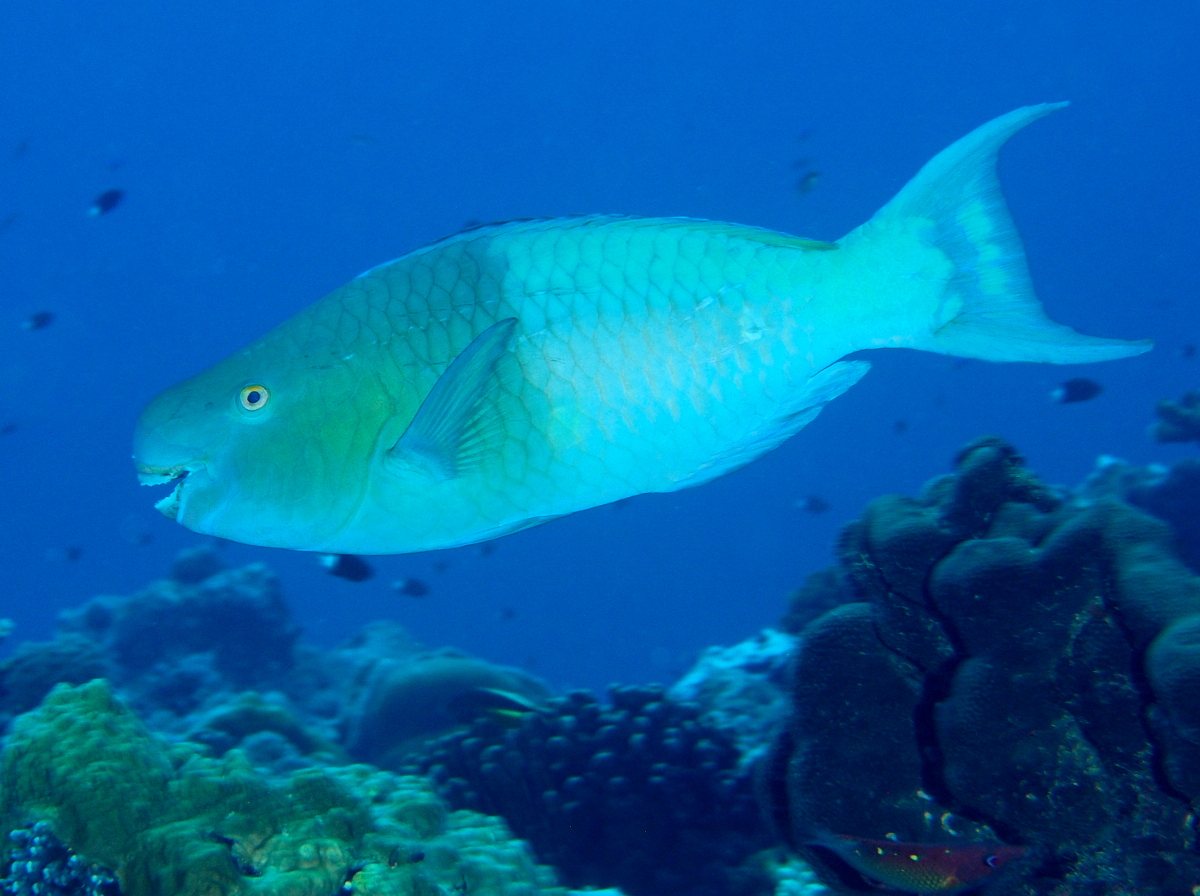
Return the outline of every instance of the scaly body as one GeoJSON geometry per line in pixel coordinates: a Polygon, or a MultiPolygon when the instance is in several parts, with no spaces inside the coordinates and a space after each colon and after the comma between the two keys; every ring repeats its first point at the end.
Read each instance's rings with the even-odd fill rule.
{"type": "Polygon", "coordinates": [[[905,346],[999,360],[1082,361],[1133,355],[1147,346],[1081,336],[1041,315],[992,174],[995,152],[1011,132],[1052,108],[1031,106],[989,124],[943,153],[871,221],[834,244],[736,225],[694,220],[594,217],[513,222],[459,234],[368,271],[223,363],[160,396],[142,416],[136,453],[142,480],[149,484],[184,477],[160,509],[198,531],[252,543],[346,553],[394,553],[471,543],[625,496],[697,485],[750,461],[789,437],[868,370],[866,362],[839,360],[858,349],[905,346]]]}

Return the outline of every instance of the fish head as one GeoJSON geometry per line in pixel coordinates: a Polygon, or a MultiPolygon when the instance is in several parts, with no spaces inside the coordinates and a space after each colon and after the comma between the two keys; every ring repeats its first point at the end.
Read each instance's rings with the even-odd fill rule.
{"type": "Polygon", "coordinates": [[[306,550],[336,550],[336,538],[361,503],[379,431],[391,412],[376,378],[361,375],[344,360],[281,350],[280,340],[268,338],[156,396],[144,410],[136,427],[134,461],[142,485],[173,484],[173,492],[155,505],[166,516],[197,532],[250,544],[306,550]]]}

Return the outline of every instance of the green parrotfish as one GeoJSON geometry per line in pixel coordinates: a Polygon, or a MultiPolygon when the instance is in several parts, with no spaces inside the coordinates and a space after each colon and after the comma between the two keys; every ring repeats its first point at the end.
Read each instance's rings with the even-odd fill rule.
{"type": "Polygon", "coordinates": [[[1082,335],[1047,318],[1034,294],[1020,242],[1001,194],[995,170],[998,149],[1019,129],[1065,103],[1020,108],[979,128],[935,157],[877,215],[836,242],[821,242],[754,227],[695,219],[592,216],[507,222],[456,234],[365,272],[244,349],[153,399],[138,421],[134,456],[141,483],[175,485],[157,508],[196,532],[252,544],[343,554],[404,553],[475,543],[617,499],[699,485],[743,466],[791,437],[868,371],[868,362],[844,357],[867,348],[908,347],[968,358],[1072,364],[1136,356],[1150,344],[1082,335]]]}

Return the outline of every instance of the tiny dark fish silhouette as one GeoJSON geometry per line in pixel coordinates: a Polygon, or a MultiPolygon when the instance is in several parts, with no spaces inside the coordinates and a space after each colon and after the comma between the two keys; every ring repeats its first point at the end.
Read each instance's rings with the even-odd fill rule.
{"type": "Polygon", "coordinates": [[[359,557],[351,554],[329,554],[320,556],[320,563],[328,573],[351,582],[362,582],[368,580],[374,576],[374,571],[371,566],[359,557]]]}
{"type": "Polygon", "coordinates": [[[24,157],[28,151],[31,142],[26,138],[19,141],[12,152],[12,159],[18,159],[24,157]]]}
{"type": "Polygon", "coordinates": [[[14,422],[9,422],[0,426],[0,436],[4,436],[13,434],[18,431],[18,425],[14,422]]]}
{"type": "Polygon", "coordinates": [[[796,502],[796,506],[808,513],[815,514],[820,514],[826,512],[831,509],[831,505],[824,499],[821,496],[813,494],[805,497],[796,502]]]}
{"type": "Polygon", "coordinates": [[[393,582],[392,587],[397,593],[405,596],[417,598],[425,596],[429,594],[430,590],[429,586],[423,581],[419,579],[410,577],[393,582]]]}
{"type": "Polygon", "coordinates": [[[1026,848],[996,843],[910,843],[887,840],[877,840],[829,834],[813,843],[832,851],[858,872],[873,881],[904,892],[918,894],[952,894],[976,886],[1000,868],[1025,854],[1026,848]]]}
{"type": "Polygon", "coordinates": [[[896,419],[893,424],[893,431],[898,435],[904,434],[908,431],[909,425],[907,421],[903,419],[896,419]]]}
{"type": "Polygon", "coordinates": [[[0,219],[0,232],[3,232],[10,228],[19,218],[19,213],[15,212],[11,212],[2,219],[0,219]]]}
{"type": "Polygon", "coordinates": [[[125,195],[123,190],[117,189],[111,189],[103,192],[94,199],[88,210],[90,216],[100,216],[108,213],[115,209],[121,202],[125,195]]]}
{"type": "Polygon", "coordinates": [[[41,311],[31,314],[22,324],[23,329],[31,331],[43,329],[50,326],[55,321],[55,313],[48,311],[41,311]]]}
{"type": "Polygon", "coordinates": [[[1063,382],[1060,386],[1053,390],[1050,396],[1053,401],[1064,404],[1082,402],[1090,400],[1102,393],[1103,387],[1099,382],[1086,378],[1073,378],[1063,382]]]}
{"type": "Polygon", "coordinates": [[[1197,353],[1197,345],[1189,343],[1181,346],[1181,354],[1184,359],[1191,359],[1195,357],[1197,353]]]}
{"type": "Polygon", "coordinates": [[[45,551],[45,559],[51,562],[64,563],[72,563],[78,561],[81,557],[83,553],[83,548],[76,546],[66,546],[50,548],[45,551]]]}
{"type": "Polygon", "coordinates": [[[796,184],[796,192],[801,195],[807,194],[813,190],[817,184],[821,176],[821,172],[817,170],[809,170],[800,177],[796,184]]]}
{"type": "Polygon", "coordinates": [[[516,610],[511,607],[503,607],[500,611],[500,617],[502,621],[512,621],[516,616],[516,610]]]}
{"type": "Polygon", "coordinates": [[[484,557],[489,556],[495,552],[495,545],[491,542],[486,542],[479,545],[479,554],[484,557]]]}

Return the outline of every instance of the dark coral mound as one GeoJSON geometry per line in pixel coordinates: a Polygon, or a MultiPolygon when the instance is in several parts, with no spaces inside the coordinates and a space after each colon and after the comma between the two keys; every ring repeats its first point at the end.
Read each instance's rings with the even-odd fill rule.
{"type": "Polygon", "coordinates": [[[530,842],[541,861],[554,865],[569,886],[620,887],[631,896],[670,893],[694,896],[770,892],[770,884],[760,873],[739,867],[752,853],[769,845],[747,776],[737,771],[738,753],[728,735],[701,722],[696,706],[671,701],[659,687],[612,687],[610,706],[581,690],[559,698],[509,724],[487,717],[476,720],[468,731],[437,741],[412,770],[430,774],[443,797],[453,806],[503,816],[516,835],[530,842]]]}
{"type": "Polygon", "coordinates": [[[171,575],[128,597],[100,596],[60,615],[58,638],[48,642],[25,642],[0,665],[0,717],[20,714],[36,707],[56,683],[80,684],[101,677],[137,691],[142,705],[182,713],[192,712],[214,693],[226,689],[288,689],[298,672],[296,642],[300,630],[291,617],[274,574],[260,563],[225,572],[212,547],[202,547],[183,553],[173,566],[171,575]]]}
{"type": "Polygon", "coordinates": [[[1158,442],[1185,442],[1200,441],[1200,391],[1193,390],[1186,393],[1177,401],[1165,400],[1158,402],[1154,412],[1159,419],[1150,429],[1151,436],[1158,442]]]}
{"type": "Polygon", "coordinates": [[[122,675],[130,677],[144,674],[159,665],[173,663],[182,657],[210,651],[214,670],[239,687],[252,687],[278,678],[292,669],[295,644],[299,631],[284,602],[276,577],[261,563],[228,572],[220,572],[215,559],[194,551],[190,557],[178,559],[173,569],[174,578],[158,582],[129,598],[96,598],[61,619],[63,630],[75,631],[102,646],[122,675]]]}
{"type": "Polygon", "coordinates": [[[36,707],[57,683],[80,684],[103,677],[159,729],[208,745],[217,756],[235,746],[260,746],[277,756],[283,766],[292,767],[303,755],[335,752],[333,724],[340,707],[332,676],[315,649],[297,642],[299,629],[291,617],[274,574],[259,563],[226,572],[213,548],[205,546],[182,553],[172,566],[171,575],[129,596],[101,596],[60,614],[58,636],[52,641],[23,643],[0,664],[0,729],[13,718],[36,707]],[[312,718],[301,723],[305,710],[312,718]]]}
{"type": "Polygon", "coordinates": [[[917,500],[895,496],[879,499],[844,533],[840,559],[860,599],[832,610],[806,627],[794,664],[793,717],[761,776],[770,814],[786,839],[839,891],[870,890],[868,881],[816,842],[834,835],[918,842],[1002,841],[1029,847],[1026,858],[985,882],[987,896],[1191,895],[1200,875],[1194,812],[1200,809],[1200,583],[1175,555],[1169,526],[1115,500],[1068,503],[1029,474],[1011,447],[986,439],[962,452],[956,474],[932,481],[917,500]]]}

